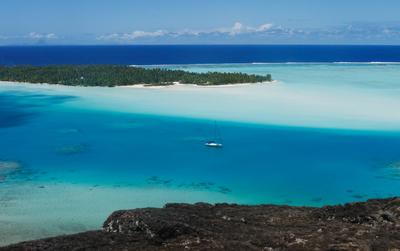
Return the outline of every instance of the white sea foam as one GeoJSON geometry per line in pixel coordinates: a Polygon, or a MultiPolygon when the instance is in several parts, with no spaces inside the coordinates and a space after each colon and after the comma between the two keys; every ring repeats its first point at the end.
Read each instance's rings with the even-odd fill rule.
{"type": "Polygon", "coordinates": [[[393,65],[400,64],[400,62],[383,62],[385,61],[381,62],[361,62],[353,61],[355,62],[348,61],[344,61],[346,62],[332,62],[335,64],[355,64],[376,65],[382,64],[385,65],[393,65]]]}
{"type": "Polygon", "coordinates": [[[390,61],[380,61],[382,62],[376,61],[367,62],[359,61],[347,61],[327,62],[329,61],[323,62],[309,62],[293,61],[290,61],[286,62],[252,62],[248,63],[244,62],[240,63],[220,63],[216,64],[208,63],[186,64],[162,64],[140,65],[130,65],[128,66],[135,67],[182,67],[189,68],[192,66],[202,66],[206,67],[207,66],[211,67],[226,66],[256,65],[280,65],[284,64],[289,65],[295,65],[297,64],[304,65],[337,64],[386,64],[393,65],[400,64],[400,62],[390,61]]]}

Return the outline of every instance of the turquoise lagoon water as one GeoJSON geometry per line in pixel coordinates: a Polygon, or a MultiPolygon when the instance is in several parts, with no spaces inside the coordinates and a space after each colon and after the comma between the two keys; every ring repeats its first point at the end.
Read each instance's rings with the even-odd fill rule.
{"type": "Polygon", "coordinates": [[[272,73],[277,83],[246,86],[201,88],[197,87],[177,87],[158,89],[120,88],[87,88],[3,83],[0,87],[0,160],[17,161],[23,166],[17,171],[7,175],[0,185],[0,243],[4,244],[29,239],[99,228],[107,215],[118,209],[142,207],[159,207],[168,202],[225,202],[249,204],[265,203],[318,206],[400,195],[400,170],[397,164],[400,159],[400,126],[399,109],[400,65],[344,64],[247,64],[243,65],[212,65],[168,66],[175,68],[197,71],[238,71],[250,73],[272,73]],[[204,142],[213,137],[213,120],[217,121],[224,149],[209,149],[204,147],[204,142]]]}

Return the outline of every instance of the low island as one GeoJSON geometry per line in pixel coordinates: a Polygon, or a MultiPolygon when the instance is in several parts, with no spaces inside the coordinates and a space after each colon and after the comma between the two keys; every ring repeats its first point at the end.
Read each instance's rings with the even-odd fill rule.
{"type": "Polygon", "coordinates": [[[104,86],[109,87],[135,85],[171,85],[175,83],[203,85],[216,85],[265,82],[271,82],[272,78],[270,74],[264,75],[256,75],[240,73],[225,73],[217,72],[197,73],[180,70],[173,70],[158,68],[147,68],[117,65],[53,65],[49,66],[0,66],[0,81],[38,83],[42,83],[75,86],[104,86]]]}

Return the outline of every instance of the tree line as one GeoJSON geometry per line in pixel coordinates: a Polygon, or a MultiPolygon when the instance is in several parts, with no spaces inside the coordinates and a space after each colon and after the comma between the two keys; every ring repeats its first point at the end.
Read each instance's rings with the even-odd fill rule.
{"type": "Polygon", "coordinates": [[[214,85],[266,82],[273,81],[270,74],[264,75],[266,76],[241,73],[229,73],[217,72],[197,73],[180,70],[174,70],[158,68],[146,68],[125,66],[113,65],[52,65],[50,66],[0,66],[0,80],[5,81],[55,84],[75,86],[108,86],[108,87],[140,84],[149,85],[169,85],[178,82],[183,84],[214,85]]]}

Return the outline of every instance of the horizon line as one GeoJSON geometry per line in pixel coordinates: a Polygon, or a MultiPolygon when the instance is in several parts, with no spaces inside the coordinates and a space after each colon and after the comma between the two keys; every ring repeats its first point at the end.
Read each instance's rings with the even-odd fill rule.
{"type": "Polygon", "coordinates": [[[336,44],[332,43],[332,44],[328,43],[314,44],[303,44],[301,43],[297,44],[293,43],[287,44],[283,43],[269,44],[254,44],[250,43],[236,44],[231,44],[227,43],[227,44],[222,43],[208,44],[198,44],[194,43],[192,44],[188,43],[176,44],[149,44],[143,43],[145,44],[8,44],[0,45],[0,47],[58,47],[65,46],[63,47],[70,46],[72,47],[77,46],[83,47],[85,46],[89,47],[102,46],[106,47],[107,46],[166,46],[400,46],[400,44],[358,44],[360,43],[354,44],[350,43],[348,44],[344,44],[340,43],[336,44]]]}

